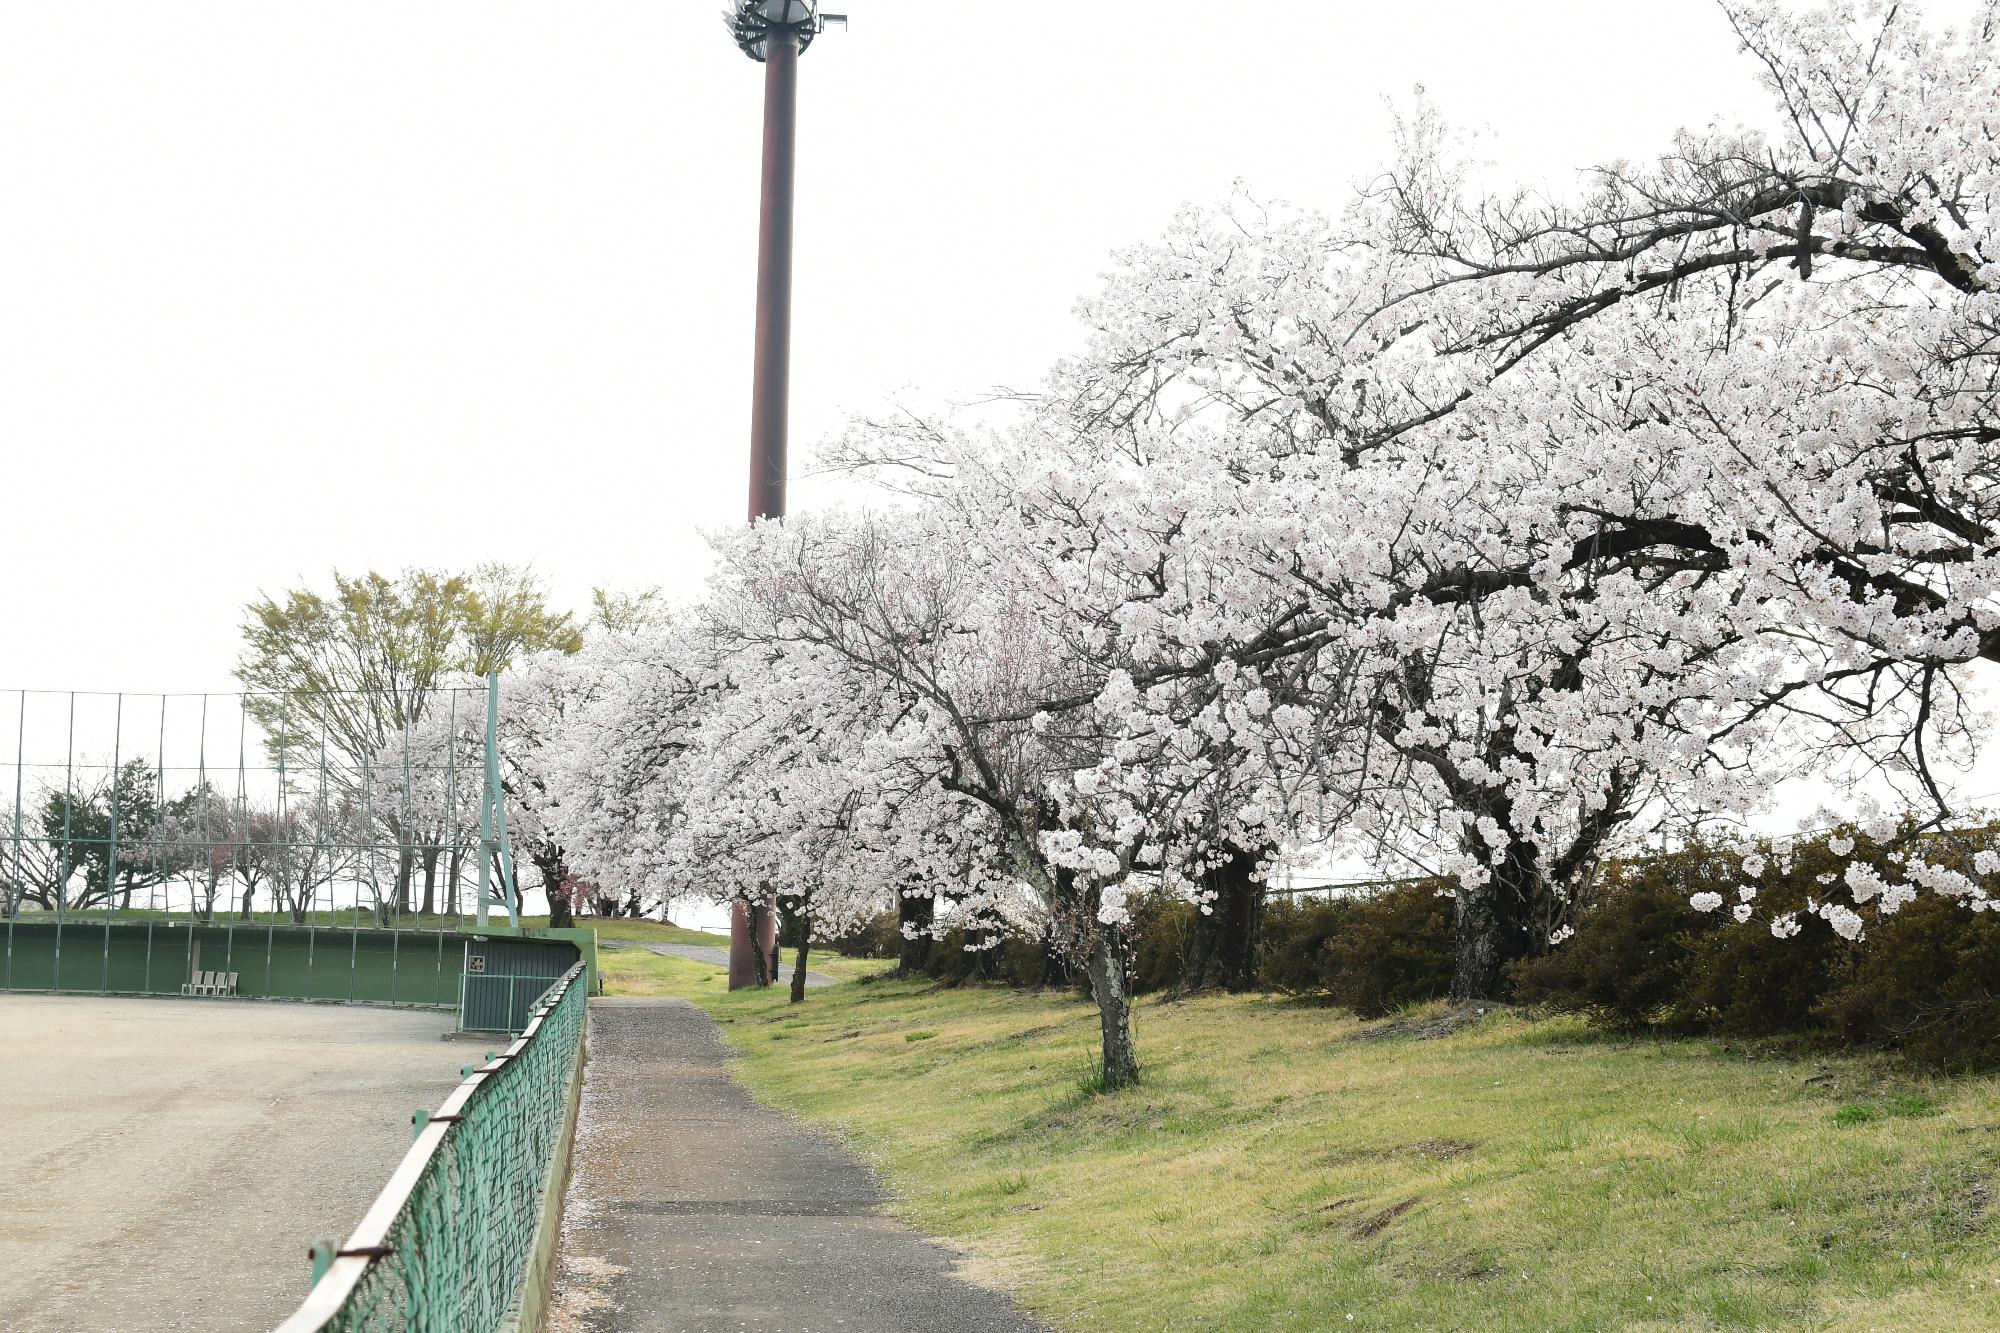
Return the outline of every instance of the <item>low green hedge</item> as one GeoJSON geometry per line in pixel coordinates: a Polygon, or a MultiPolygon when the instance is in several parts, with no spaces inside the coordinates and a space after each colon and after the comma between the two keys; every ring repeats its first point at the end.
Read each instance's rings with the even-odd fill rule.
{"type": "MultiPolygon", "coordinates": [[[[1835,835],[1855,844],[1843,855],[1825,837],[1798,844],[1785,856],[1764,848],[1748,874],[1741,853],[1705,848],[1611,869],[1593,909],[1580,915],[1572,938],[1515,970],[1518,998],[1585,1015],[1609,1031],[1756,1037],[1794,1036],[1849,1045],[1892,1048],[1929,1067],[1970,1070],[2000,1068],[2000,912],[1976,912],[1927,890],[1892,914],[1869,902],[1858,908],[1866,929],[1860,939],[1845,939],[1809,908],[1819,900],[1850,901],[1842,880],[1850,862],[1870,866],[1893,883],[1904,879],[1898,851],[1845,830],[1835,835]],[[1692,909],[1690,898],[1704,892],[1720,895],[1725,906],[1709,914],[1692,909]],[[1731,916],[1744,887],[1755,889],[1749,920],[1739,924],[1731,916]],[[1797,934],[1778,939],[1771,924],[1788,917],[1797,934]]],[[[1952,834],[1910,844],[1929,863],[1972,876],[1980,839],[1952,834]]]]}
{"type": "MultiPolygon", "coordinates": [[[[1709,847],[1609,867],[1567,939],[1513,970],[1517,999],[1587,1016],[1613,1032],[1808,1040],[1896,1049],[1930,1068],[1977,1070],[2000,1068],[2000,911],[1976,912],[1927,890],[1892,914],[1863,904],[1864,936],[1849,941],[1810,908],[1821,900],[1850,901],[1842,879],[1852,862],[1870,866],[1892,883],[1904,880],[1900,857],[1913,850],[1928,863],[1977,878],[1975,855],[1992,841],[1989,834],[1934,835],[1899,849],[1846,830],[1777,852],[1766,845],[1747,865],[1743,851],[1709,847]],[[1745,887],[1754,889],[1749,921],[1731,919],[1745,887]],[[1725,905],[1707,913],[1693,909],[1690,898],[1715,893],[1725,905]],[[1785,917],[1798,927],[1788,938],[1775,937],[1770,924],[1785,917]]],[[[1453,902],[1447,880],[1399,884],[1370,896],[1331,900],[1271,898],[1261,922],[1261,979],[1279,992],[1321,996],[1366,1018],[1447,995],[1454,962],[1453,902]]],[[[1051,961],[1041,939],[1013,933],[970,949],[964,930],[952,930],[932,952],[928,974],[949,985],[989,982],[1022,988],[1084,985],[1082,970],[1051,961]]],[[[1171,990],[1180,980],[1195,925],[1193,906],[1155,896],[1133,904],[1131,982],[1135,994],[1171,990]]],[[[894,918],[857,934],[893,952],[894,918]]]]}

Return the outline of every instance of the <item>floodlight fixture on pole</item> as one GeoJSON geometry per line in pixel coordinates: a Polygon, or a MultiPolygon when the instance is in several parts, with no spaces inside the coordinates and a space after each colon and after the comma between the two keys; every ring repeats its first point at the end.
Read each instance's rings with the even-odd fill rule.
{"type": "Polygon", "coordinates": [[[846,14],[819,13],[817,0],[735,0],[734,4],[724,11],[723,18],[738,46],[747,56],[761,63],[766,61],[770,42],[776,35],[790,33],[799,54],[829,25],[847,26],[846,14]]]}
{"type": "MultiPolygon", "coordinates": [[[[765,85],[756,324],[748,515],[751,520],[780,518],[785,514],[796,131],[797,59],[829,23],[846,27],[846,15],[821,14],[817,0],[734,0],[722,16],[739,50],[765,67],[765,85]]],[[[768,892],[757,910],[740,898],[732,904],[729,988],[755,985],[761,972],[767,982],[777,980],[776,892],[768,892]]]]}

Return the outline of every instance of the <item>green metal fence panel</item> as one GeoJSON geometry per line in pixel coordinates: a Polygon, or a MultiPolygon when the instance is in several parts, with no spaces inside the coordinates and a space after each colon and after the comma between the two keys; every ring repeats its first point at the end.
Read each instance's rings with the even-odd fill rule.
{"type": "MultiPolygon", "coordinates": [[[[458,933],[367,928],[294,926],[237,920],[191,924],[185,921],[106,922],[101,919],[18,919],[0,923],[5,952],[0,964],[0,991],[20,991],[177,996],[198,971],[236,973],[238,996],[442,1007],[456,1006],[466,938],[458,933]]],[[[539,941],[527,946],[547,958],[528,970],[544,978],[536,993],[578,957],[569,941],[539,941]]]]}
{"type": "Polygon", "coordinates": [[[492,1333],[519,1301],[542,1213],[543,1191],[564,1128],[569,1090],[581,1054],[585,1009],[585,967],[580,961],[539,994],[526,1030],[502,1055],[473,1072],[420,1130],[412,1147],[362,1221],[321,1274],[298,1312],[280,1326],[279,1333],[492,1333]]]}
{"type": "Polygon", "coordinates": [[[464,967],[465,971],[460,1010],[460,1028],[468,1031],[519,1032],[525,1027],[532,1007],[553,978],[564,973],[577,959],[577,952],[566,944],[527,939],[474,936],[466,944],[464,967]]]}
{"type": "Polygon", "coordinates": [[[106,992],[142,994],[151,990],[150,966],[150,942],[142,932],[119,931],[106,934],[101,941],[102,951],[100,984],[95,988],[106,992]]]}
{"type": "Polygon", "coordinates": [[[344,998],[356,1001],[378,1003],[392,1003],[395,996],[397,971],[400,960],[400,942],[392,936],[386,940],[376,935],[364,938],[357,932],[351,941],[348,962],[348,993],[344,998]]]}
{"type": "Polygon", "coordinates": [[[8,965],[5,984],[9,990],[45,991],[54,989],[56,960],[55,952],[56,938],[53,925],[14,922],[8,926],[8,965]]]}
{"type": "Polygon", "coordinates": [[[547,977],[498,976],[469,973],[464,977],[464,990],[460,1013],[460,1029],[469,1032],[518,1032],[524,1028],[535,1000],[548,984],[547,977]]]}
{"type": "Polygon", "coordinates": [[[65,992],[92,992],[101,990],[102,972],[102,927],[91,924],[58,924],[54,989],[65,992]]]}
{"type": "Polygon", "coordinates": [[[452,938],[449,944],[450,956],[446,957],[446,937],[441,934],[435,937],[409,937],[402,942],[391,979],[390,1002],[407,1005],[449,1005],[455,1001],[456,995],[445,991],[442,984],[445,971],[450,968],[455,989],[457,970],[461,964],[464,948],[462,940],[452,938]]]}

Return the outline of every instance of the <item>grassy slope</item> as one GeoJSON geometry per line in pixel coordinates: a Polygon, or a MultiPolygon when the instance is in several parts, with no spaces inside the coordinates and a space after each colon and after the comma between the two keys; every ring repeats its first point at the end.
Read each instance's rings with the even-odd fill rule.
{"type": "MultiPolygon", "coordinates": [[[[674,943],[727,947],[729,940],[727,934],[715,934],[691,929],[665,922],[641,919],[593,917],[578,917],[576,925],[596,931],[600,939],[641,943],[674,943]]],[[[544,916],[523,918],[523,926],[546,926],[548,919],[544,916]]]]}
{"type": "MultiPolygon", "coordinates": [[[[615,968],[603,960],[602,968],[613,993],[690,994],[686,989],[661,988],[660,978],[672,971],[653,965],[681,961],[636,954],[631,951],[604,951],[600,960],[622,959],[622,967],[615,968]],[[642,988],[618,990],[621,977],[627,985],[642,988]]],[[[609,923],[593,919],[586,923],[597,930],[601,939],[695,944],[728,947],[727,935],[713,935],[655,922],[618,921],[609,923]]],[[[848,981],[871,976],[894,968],[894,961],[851,958],[817,950],[808,955],[808,970],[848,981]]],[[[722,970],[688,962],[682,970],[673,972],[683,988],[697,984],[699,979],[722,978],[722,970]]],[[[785,948],[780,957],[782,979],[788,983],[796,960],[796,951],[785,948]]]]}
{"type": "Polygon", "coordinates": [[[1499,1017],[1449,1039],[1341,1042],[1357,1025],[1335,1012],[1251,997],[1141,1006],[1136,1022],[1146,1082],[1116,1097],[1084,1098],[1077,1090],[1095,1034],[1092,1009],[1057,997],[882,981],[817,991],[798,1009],[773,992],[725,992],[713,967],[613,954],[613,991],[689,995],[724,1023],[748,1084],[773,1103],[841,1134],[880,1168],[908,1221],[970,1250],[972,1267],[1061,1328],[1246,1329],[2000,1328],[2000,1266],[1987,1213],[2000,1177],[2000,1080],[1916,1081],[1873,1059],[1762,1059],[1712,1043],[1629,1043],[1598,1040],[1573,1021],[1499,1017]]]}

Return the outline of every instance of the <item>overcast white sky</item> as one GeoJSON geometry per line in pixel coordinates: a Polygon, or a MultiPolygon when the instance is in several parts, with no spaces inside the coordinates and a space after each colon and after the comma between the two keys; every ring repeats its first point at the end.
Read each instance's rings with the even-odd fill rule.
{"type": "MultiPolygon", "coordinates": [[[[229,690],[239,606],[259,591],[326,580],[329,569],[531,561],[571,603],[596,583],[694,588],[706,563],[700,531],[738,520],[744,506],[761,72],[727,41],[713,0],[200,0],[0,0],[0,687],[229,690]]],[[[827,34],[802,65],[793,450],[905,385],[939,397],[1031,381],[1078,339],[1071,311],[1118,248],[1156,234],[1181,202],[1217,200],[1239,176],[1261,195],[1333,205],[1386,154],[1387,108],[1421,83],[1455,121],[1487,127],[1502,168],[1561,189],[1580,165],[1655,151],[1678,125],[1765,116],[1751,70],[1710,0],[1536,0],[1279,6],[1235,0],[1160,0],[1152,6],[851,0],[852,31],[827,34]]]]}

